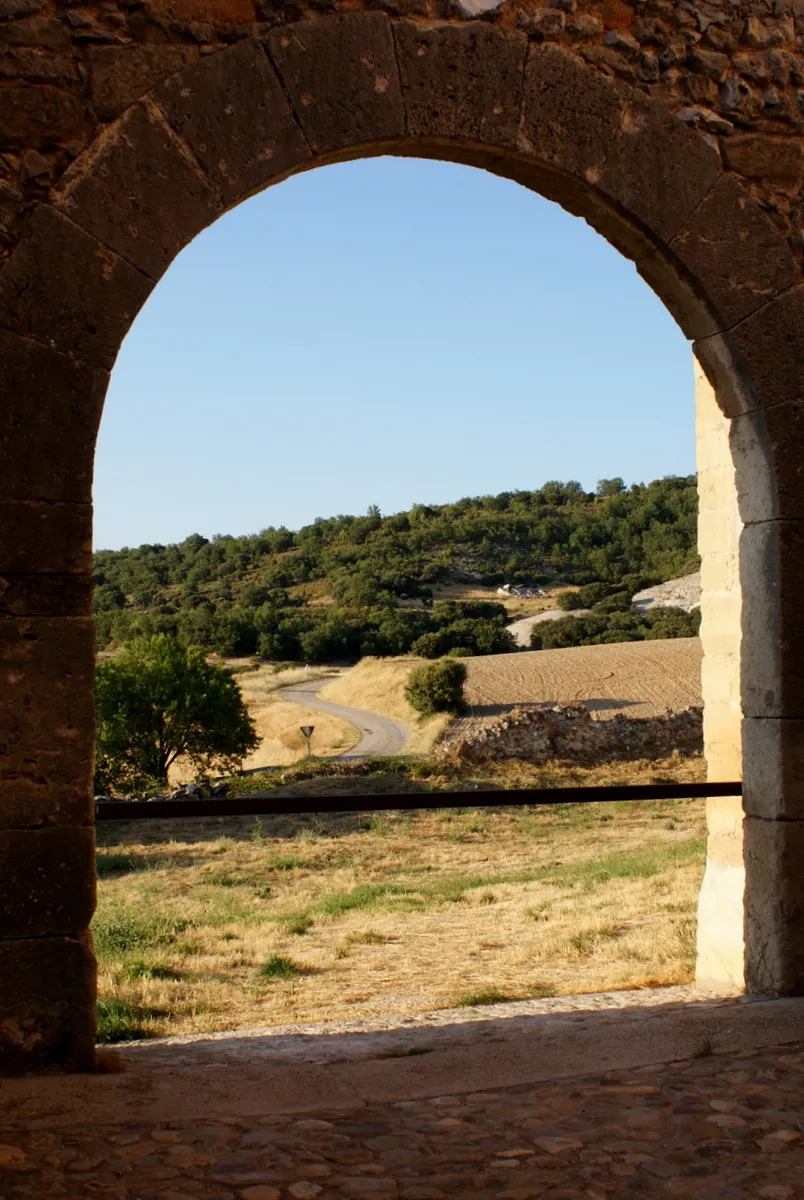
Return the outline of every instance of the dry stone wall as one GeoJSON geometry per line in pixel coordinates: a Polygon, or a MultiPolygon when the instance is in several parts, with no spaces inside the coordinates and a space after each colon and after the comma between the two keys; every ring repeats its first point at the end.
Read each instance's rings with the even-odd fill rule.
{"type": "MultiPolygon", "coordinates": [[[[205,56],[245,39],[261,38],[270,59],[283,57],[274,33],[278,26],[331,14],[374,9],[406,21],[396,28],[396,45],[437,24],[470,22],[473,39],[482,38],[484,26],[499,26],[535,43],[561,46],[605,75],[656,99],[700,129],[785,236],[800,263],[804,257],[800,187],[804,171],[804,0],[551,0],[550,4],[511,0],[476,16],[454,0],[314,0],[105,0],[99,4],[69,0],[0,0],[0,254],[7,254],[17,242],[26,219],[74,161],[108,125],[158,83],[205,56]]],[[[418,99],[427,106],[427,90],[418,99]]]]}
{"type": "Polygon", "coordinates": [[[435,748],[436,756],[459,765],[516,759],[539,763],[555,759],[594,765],[608,762],[668,758],[675,752],[685,756],[701,754],[703,750],[703,709],[696,707],[651,718],[631,718],[621,713],[604,720],[594,720],[586,705],[517,707],[509,713],[491,719],[459,718],[442,736],[435,748]]]}

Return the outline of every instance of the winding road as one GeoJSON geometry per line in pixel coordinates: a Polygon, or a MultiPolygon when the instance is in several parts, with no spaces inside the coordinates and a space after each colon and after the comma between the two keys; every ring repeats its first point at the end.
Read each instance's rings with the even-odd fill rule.
{"type": "Polygon", "coordinates": [[[327,682],[319,679],[283,688],[281,693],[283,698],[309,709],[319,710],[348,721],[356,727],[362,736],[360,742],[346,753],[337,757],[341,759],[360,758],[370,756],[391,756],[401,753],[411,736],[410,730],[402,723],[386,716],[359,708],[335,704],[318,697],[317,692],[327,682]]]}

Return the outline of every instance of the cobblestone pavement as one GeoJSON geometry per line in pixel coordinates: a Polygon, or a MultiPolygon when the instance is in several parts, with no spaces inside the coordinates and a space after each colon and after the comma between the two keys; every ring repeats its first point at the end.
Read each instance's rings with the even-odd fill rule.
{"type": "Polygon", "coordinates": [[[0,1136],[0,1200],[34,1197],[111,1197],[129,1200],[440,1200],[445,1196],[472,1200],[571,1200],[609,1197],[685,1197],[705,1200],[804,1199],[804,1041],[779,1048],[706,1055],[684,1062],[614,1071],[553,1082],[429,1099],[366,1105],[350,1112],[321,1110],[312,1116],[269,1116],[158,1122],[139,1120],[108,1127],[51,1129],[6,1126],[0,1136]]]}

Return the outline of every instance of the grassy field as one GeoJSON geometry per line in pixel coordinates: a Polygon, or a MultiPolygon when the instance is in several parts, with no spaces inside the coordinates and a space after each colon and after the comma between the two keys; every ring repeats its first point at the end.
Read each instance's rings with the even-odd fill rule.
{"type": "Polygon", "coordinates": [[[696,638],[611,644],[480,657],[467,659],[466,698],[477,712],[493,712],[515,704],[543,702],[556,703],[582,702],[601,717],[609,717],[619,711],[633,717],[648,717],[701,704],[701,642],[696,638]]]}
{"type": "MultiPolygon", "coordinates": [[[[473,787],[701,778],[701,760],[673,760],[586,771],[556,764],[547,770],[511,763],[493,776],[464,776],[467,808],[454,811],[135,822],[98,826],[99,908],[92,928],[99,960],[101,1035],[107,1041],[139,1036],[402,1014],[491,1001],[685,982],[692,978],[696,900],[704,863],[704,814],[702,801],[491,810],[471,808],[473,787]]],[[[302,797],[340,790],[409,790],[456,784],[440,767],[419,764],[401,779],[391,768],[375,777],[301,781],[273,792],[301,808],[302,797]]]]}

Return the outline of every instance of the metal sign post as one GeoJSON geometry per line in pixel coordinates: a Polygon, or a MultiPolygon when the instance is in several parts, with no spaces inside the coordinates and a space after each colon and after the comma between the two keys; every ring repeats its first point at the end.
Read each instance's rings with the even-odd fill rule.
{"type": "Polygon", "coordinates": [[[306,741],[307,747],[307,758],[311,757],[311,750],[310,741],[312,734],[314,731],[314,726],[302,726],[300,729],[306,741]]]}

